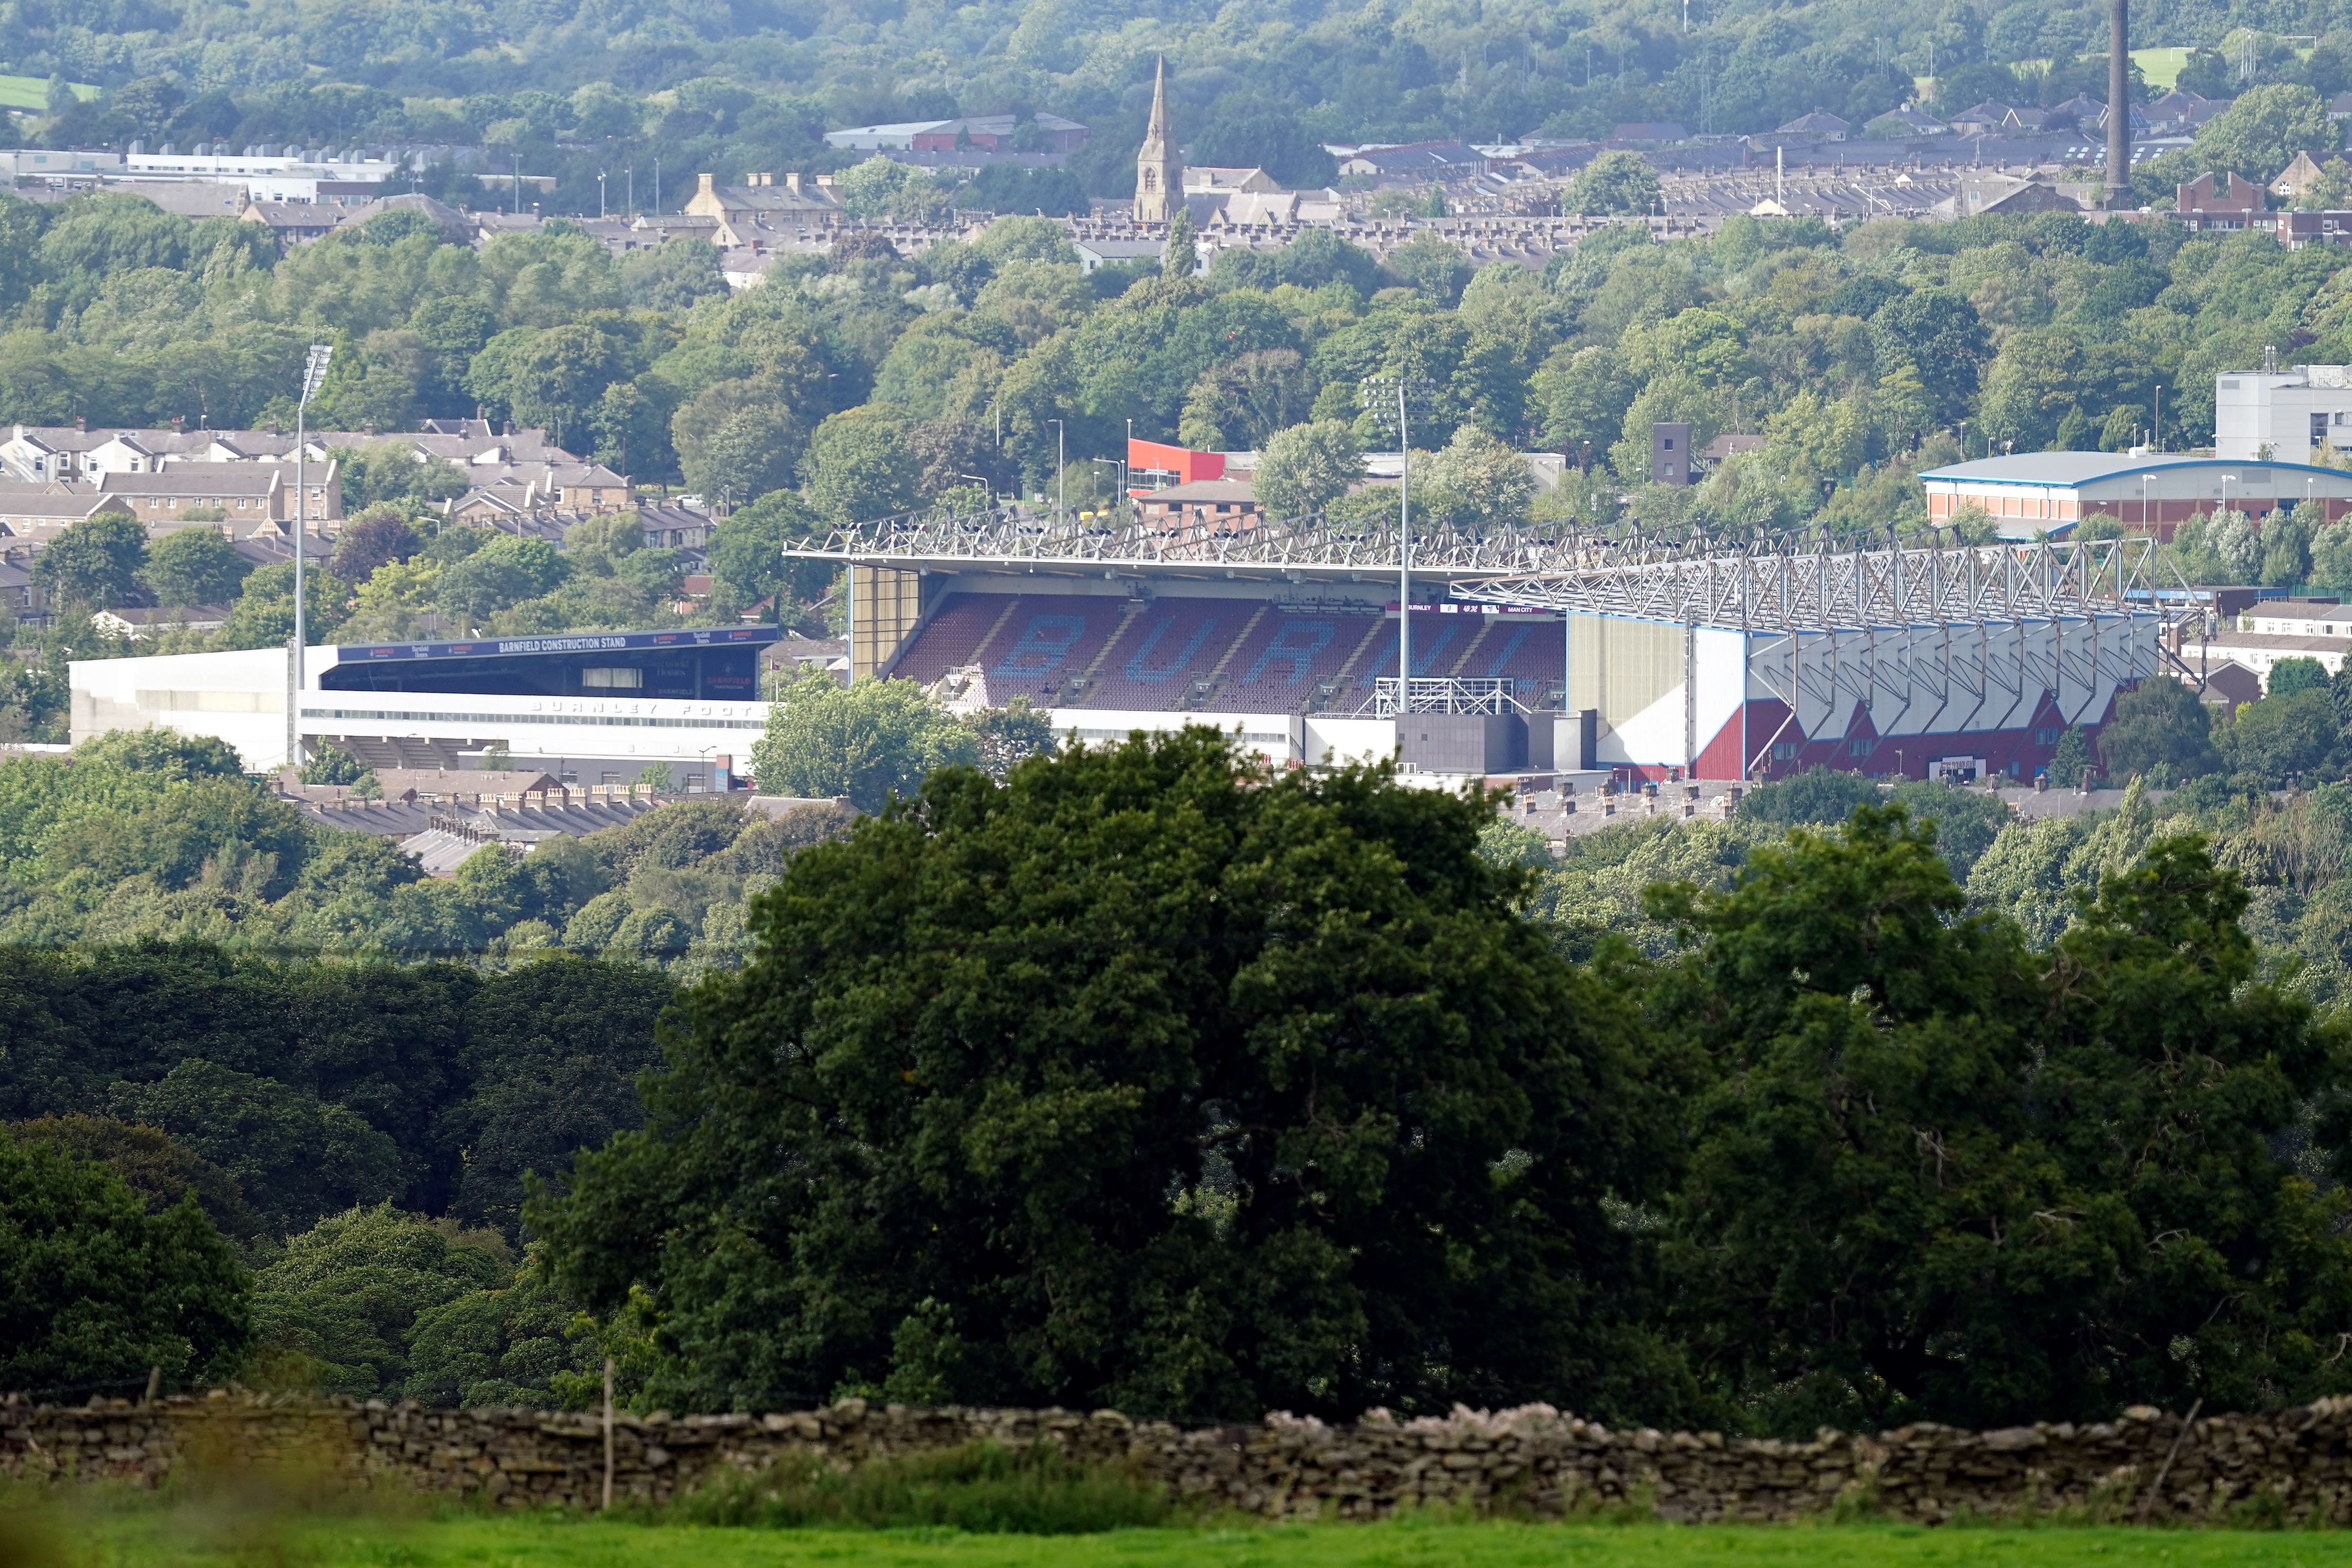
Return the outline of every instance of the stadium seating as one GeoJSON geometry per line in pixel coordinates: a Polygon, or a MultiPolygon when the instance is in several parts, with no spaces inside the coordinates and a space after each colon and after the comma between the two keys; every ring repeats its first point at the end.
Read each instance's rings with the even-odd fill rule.
{"type": "Polygon", "coordinates": [[[1136,619],[1079,702],[1085,707],[1132,710],[1176,710],[1183,707],[1192,682],[1207,677],[1261,601],[1164,597],[1136,619]]]}
{"type": "MultiPolygon", "coordinates": [[[[1370,698],[1377,680],[1395,674],[1396,638],[1391,619],[1365,644],[1371,611],[1288,612],[1260,599],[1162,597],[1130,620],[1129,600],[1108,596],[959,593],[937,609],[894,665],[892,674],[929,685],[953,668],[978,664],[984,669],[991,700],[1000,705],[1019,695],[1045,706],[1270,714],[1356,708],[1370,698]],[[1344,688],[1326,693],[1361,646],[1344,688]],[[1102,665],[1083,687],[1075,683],[1099,657],[1102,665]],[[1222,663],[1223,677],[1202,691],[1222,663]]],[[[1556,692],[1565,676],[1562,640],[1557,621],[1417,612],[1412,630],[1415,675],[1512,678],[1518,699],[1533,706],[1556,692]]]]}
{"type": "Polygon", "coordinates": [[[1370,616],[1320,612],[1305,615],[1273,612],[1265,616],[1228,664],[1224,680],[1201,706],[1214,711],[1250,713],[1297,713],[1321,707],[1318,691],[1340,670],[1361,640],[1370,616]]]}

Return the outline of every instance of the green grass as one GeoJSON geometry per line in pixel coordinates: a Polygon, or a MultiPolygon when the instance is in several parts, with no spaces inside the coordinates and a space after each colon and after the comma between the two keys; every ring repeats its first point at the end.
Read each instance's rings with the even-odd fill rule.
{"type": "Polygon", "coordinates": [[[2190,52],[2187,47],[2155,47],[2130,50],[2131,58],[2137,64],[2149,90],[2159,94],[2170,91],[2174,87],[2190,52]]]}
{"type": "MultiPolygon", "coordinates": [[[[47,108],[47,79],[32,77],[0,75],[0,107],[37,110],[47,108]]],[[[90,99],[99,96],[100,89],[97,85],[73,83],[68,85],[79,99],[90,99]]]]}
{"type": "Polygon", "coordinates": [[[1090,1533],[1173,1522],[1177,1515],[1163,1489],[1120,1470],[1075,1464],[1049,1443],[1017,1449],[992,1444],[971,1444],[949,1450],[867,1464],[849,1474],[835,1473],[814,1459],[779,1464],[760,1476],[721,1478],[672,1507],[661,1523],[795,1528],[849,1525],[871,1528],[949,1528],[970,1531],[1045,1534],[1090,1533]]]}
{"type": "Polygon", "coordinates": [[[0,1537],[0,1565],[79,1568],[2116,1568],[2122,1563],[2169,1568],[2325,1568],[2352,1563],[2352,1534],[2107,1529],[1942,1529],[1874,1525],[1683,1528],[1397,1521],[1376,1525],[1310,1525],[1133,1530],[1086,1536],[971,1535],[947,1530],[866,1531],[663,1526],[551,1516],[456,1517],[414,1521],[320,1521],[261,1535],[169,1511],[146,1509],[81,1519],[71,1532],[13,1558],[0,1537]]]}

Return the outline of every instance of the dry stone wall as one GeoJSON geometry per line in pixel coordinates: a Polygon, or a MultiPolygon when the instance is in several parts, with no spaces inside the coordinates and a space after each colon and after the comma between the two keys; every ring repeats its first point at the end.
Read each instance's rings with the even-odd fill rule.
{"type": "MultiPolygon", "coordinates": [[[[855,1398],[823,1409],[762,1416],[617,1416],[612,1440],[615,1502],[658,1505],[730,1471],[756,1473],[783,1459],[840,1467],[975,1443],[1054,1444],[1078,1459],[1125,1466],[1190,1500],[1274,1518],[1370,1518],[1424,1502],[1561,1518],[1599,1511],[1690,1521],[1787,1521],[1842,1511],[1931,1522],[2070,1511],[2107,1518],[2229,1519],[2249,1511],[2289,1521],[2352,1525],[2352,1397],[2260,1415],[2185,1419],[2142,1406],[2095,1425],[2044,1424],[1979,1433],[1923,1424],[1864,1437],[1824,1431],[1811,1442],[1727,1439],[1718,1434],[1612,1429],[1541,1406],[1403,1420],[1377,1412],[1349,1427],[1277,1415],[1254,1425],[1188,1429],[1111,1413],[879,1406],[855,1398]]],[[[486,1495],[502,1505],[595,1508],[602,1501],[606,1443],[597,1415],[520,1409],[428,1410],[416,1405],[215,1395],[62,1408],[0,1399],[0,1474],[24,1479],[114,1479],[150,1485],[205,1458],[240,1467],[279,1460],[325,1467],[349,1484],[486,1495]]]]}

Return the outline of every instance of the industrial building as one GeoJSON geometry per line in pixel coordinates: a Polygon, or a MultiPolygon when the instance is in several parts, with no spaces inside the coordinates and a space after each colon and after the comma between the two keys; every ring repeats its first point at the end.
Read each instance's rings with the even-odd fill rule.
{"type": "Polygon", "coordinates": [[[2255,516],[2311,502],[2321,505],[2331,521],[2352,511],[2352,472],[2296,461],[2268,461],[2138,452],[2120,454],[2063,451],[2003,455],[1970,461],[1922,473],[1930,522],[1946,523],[1969,506],[1983,509],[2004,538],[2031,538],[2045,534],[2062,536],[2095,515],[2112,517],[2126,529],[2168,538],[2175,528],[2193,516],[2231,509],[2255,516]]]}
{"type": "Polygon", "coordinates": [[[2299,464],[2318,461],[2324,447],[2331,451],[2352,447],[2352,366],[2308,365],[2227,373],[2216,377],[2214,455],[2224,460],[2269,460],[2299,464]]]}
{"type": "Polygon", "coordinates": [[[330,743],[374,766],[458,768],[499,755],[577,788],[626,787],[656,765],[667,766],[673,788],[721,790],[747,768],[751,748],[765,727],[767,706],[759,700],[759,653],[781,636],[775,626],[733,627],[311,648],[291,726],[288,716],[292,663],[288,650],[273,649],[72,662],[71,739],[152,725],[228,741],[253,772],[286,766],[291,730],[307,755],[330,743]]]}

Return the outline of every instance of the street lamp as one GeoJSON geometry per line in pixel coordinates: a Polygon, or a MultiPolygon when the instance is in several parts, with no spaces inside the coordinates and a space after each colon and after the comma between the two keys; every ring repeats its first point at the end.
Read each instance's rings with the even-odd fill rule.
{"type": "Polygon", "coordinates": [[[1056,450],[1057,457],[1055,495],[1057,518],[1066,513],[1066,484],[1063,472],[1066,463],[1064,453],[1064,421],[1056,419],[1050,422],[1056,427],[1056,450]]]}
{"type": "Polygon", "coordinates": [[[606,216],[606,171],[600,169],[597,176],[599,184],[599,217],[602,222],[606,216]]]}
{"type": "Polygon", "coordinates": [[[982,476],[959,472],[955,476],[972,480],[981,485],[989,496],[989,504],[992,508],[994,493],[992,484],[987,477],[982,476]]]}
{"type": "Polygon", "coordinates": [[[288,765],[298,768],[301,765],[299,734],[300,694],[303,688],[307,632],[305,609],[305,549],[307,528],[307,407],[321,387],[333,351],[331,345],[314,343],[309,349],[298,403],[297,469],[292,677],[287,709],[288,765]]]}

